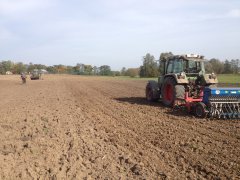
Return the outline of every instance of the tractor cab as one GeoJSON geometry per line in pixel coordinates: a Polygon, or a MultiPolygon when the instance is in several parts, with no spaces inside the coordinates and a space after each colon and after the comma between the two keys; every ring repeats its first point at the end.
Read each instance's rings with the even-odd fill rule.
{"type": "Polygon", "coordinates": [[[188,74],[197,74],[201,71],[205,71],[203,61],[204,61],[203,56],[198,55],[194,55],[190,54],[191,55],[172,56],[167,59],[162,60],[160,63],[160,69],[161,75],[164,75],[172,73],[179,73],[184,72],[188,74]]]}
{"type": "Polygon", "coordinates": [[[217,81],[216,77],[211,74],[207,76],[205,76],[204,60],[204,57],[199,55],[192,54],[188,54],[186,55],[179,55],[171,56],[161,61],[160,62],[160,73],[159,81],[160,87],[166,77],[173,77],[179,85],[180,84],[186,84],[195,82],[201,84],[213,84],[217,83],[217,81]],[[215,80],[210,80],[208,79],[213,79],[215,80]]]}

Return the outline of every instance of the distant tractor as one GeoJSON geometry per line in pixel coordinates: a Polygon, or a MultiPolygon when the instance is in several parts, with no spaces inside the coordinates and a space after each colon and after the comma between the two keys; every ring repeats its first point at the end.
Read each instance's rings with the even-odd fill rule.
{"type": "Polygon", "coordinates": [[[171,107],[182,106],[187,108],[188,112],[194,112],[195,116],[202,118],[207,116],[211,117],[226,118],[240,118],[240,88],[217,88],[216,85],[218,82],[216,75],[214,73],[210,74],[205,74],[204,61],[204,57],[199,55],[191,54],[186,55],[174,55],[164,59],[160,61],[160,76],[157,81],[148,81],[146,88],[146,97],[148,101],[157,101],[161,98],[163,105],[171,107]]]}
{"type": "Polygon", "coordinates": [[[32,80],[39,80],[41,77],[41,73],[38,69],[34,69],[31,73],[30,78],[32,80]]]}

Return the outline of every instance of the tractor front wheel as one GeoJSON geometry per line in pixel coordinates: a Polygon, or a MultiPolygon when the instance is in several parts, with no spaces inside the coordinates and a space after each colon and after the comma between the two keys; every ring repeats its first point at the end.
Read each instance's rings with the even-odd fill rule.
{"type": "Polygon", "coordinates": [[[147,88],[146,91],[146,97],[147,101],[151,101],[149,102],[154,101],[155,101],[153,94],[153,90],[151,88],[147,88]]]}
{"type": "Polygon", "coordinates": [[[158,86],[157,82],[156,82],[150,81],[152,82],[148,82],[148,85],[147,83],[145,94],[146,92],[146,97],[147,101],[151,102],[155,102],[159,100],[160,95],[158,90],[158,86]]]}

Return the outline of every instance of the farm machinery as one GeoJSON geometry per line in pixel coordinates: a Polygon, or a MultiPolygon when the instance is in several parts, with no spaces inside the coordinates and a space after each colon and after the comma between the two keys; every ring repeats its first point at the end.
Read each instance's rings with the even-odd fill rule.
{"type": "Polygon", "coordinates": [[[41,74],[40,70],[36,69],[35,69],[31,72],[30,79],[33,80],[39,80],[41,76],[41,74]]]}
{"type": "Polygon", "coordinates": [[[191,54],[185,55],[173,55],[166,58],[160,61],[160,76],[157,81],[149,81],[146,86],[146,97],[148,101],[157,101],[161,98],[163,105],[171,107],[182,107],[186,108],[188,112],[193,112],[195,116],[200,118],[209,117],[223,119],[227,118],[232,119],[240,119],[240,88],[221,88],[216,86],[218,82],[216,75],[214,73],[208,74],[205,72],[204,63],[204,57],[199,55],[191,54]]]}

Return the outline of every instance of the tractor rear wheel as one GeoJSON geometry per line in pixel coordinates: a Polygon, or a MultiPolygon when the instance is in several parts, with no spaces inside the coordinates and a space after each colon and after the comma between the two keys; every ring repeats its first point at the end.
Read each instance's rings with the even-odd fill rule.
{"type": "Polygon", "coordinates": [[[161,89],[162,101],[165,106],[173,106],[176,99],[184,99],[185,91],[185,89],[183,85],[177,85],[175,79],[171,77],[167,77],[164,81],[161,89]]]}

